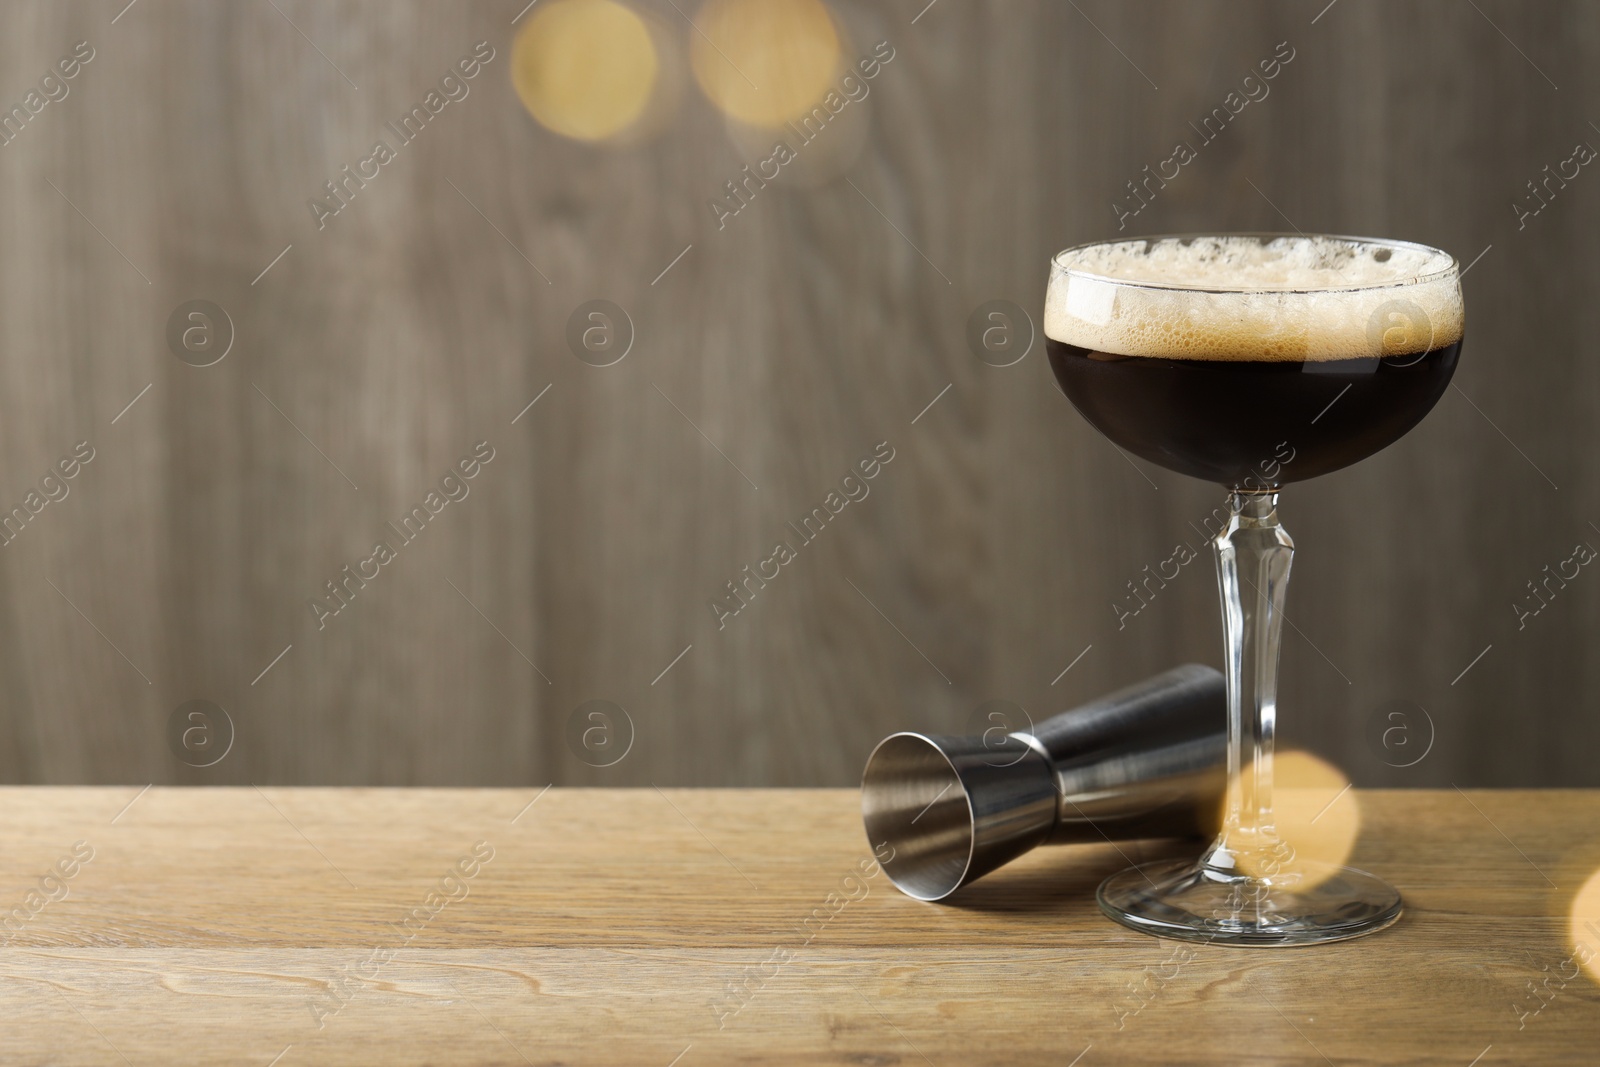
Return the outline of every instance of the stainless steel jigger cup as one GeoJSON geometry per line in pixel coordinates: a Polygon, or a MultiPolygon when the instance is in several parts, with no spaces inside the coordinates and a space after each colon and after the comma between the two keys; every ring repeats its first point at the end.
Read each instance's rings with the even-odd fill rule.
{"type": "Polygon", "coordinates": [[[1039,845],[1215,834],[1226,788],[1226,688],[1221,672],[1190,663],[1045,720],[1029,732],[966,737],[897,733],[880,742],[869,757],[862,779],[862,811],[868,839],[894,885],[913,898],[935,902],[1039,845]]]}

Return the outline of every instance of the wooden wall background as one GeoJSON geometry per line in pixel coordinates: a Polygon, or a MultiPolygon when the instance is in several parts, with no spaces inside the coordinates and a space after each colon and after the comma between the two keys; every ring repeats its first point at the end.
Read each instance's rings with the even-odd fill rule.
{"type": "MultiPolygon", "coordinates": [[[[0,156],[0,503],[9,509],[79,440],[96,456],[0,555],[0,779],[11,782],[478,784],[851,784],[875,739],[896,728],[960,729],[984,701],[1011,700],[1037,718],[1182,660],[1221,661],[1210,560],[1191,565],[1121,632],[1110,604],[1221,499],[1218,490],[1120,458],[1053,389],[1040,346],[1011,368],[982,364],[965,345],[966,318],[985,300],[1008,299],[1039,315],[1050,252],[1116,231],[1110,202],[1285,40],[1296,58],[1130,226],[1130,232],[1293,228],[1412,237],[1470,259],[1468,344],[1457,384],[1422,427],[1378,458],[1286,493],[1282,513],[1298,544],[1284,663],[1283,731],[1367,784],[1600,785],[1600,574],[1586,570],[1520,631],[1512,603],[1582,540],[1600,547],[1599,174],[1587,167],[1520,229],[1512,203],[1581,141],[1600,147],[1600,21],[1589,3],[1108,3],[831,2],[854,58],[887,39],[896,53],[811,174],[784,175],[720,232],[705,202],[753,159],[690,81],[657,134],[631,147],[597,147],[557,138],[530,119],[509,83],[517,0],[474,2],[9,3],[0,14],[0,99],[12,104],[80,39],[96,57],[0,156]],[[305,203],[480,39],[498,50],[482,76],[320,233],[305,203]],[[307,603],[481,439],[496,457],[420,538],[320,632],[307,603]],[[895,457],[825,533],[720,632],[707,603],[883,440],[895,457]],[[606,369],[580,363],[563,340],[569,314],[596,297],[623,305],[637,332],[627,359],[606,369]],[[224,306],[237,330],[232,352],[214,367],[189,367],[166,348],[167,317],[191,298],[224,306]],[[168,718],[193,698],[225,707],[238,735],[220,764],[194,770],[168,750],[168,718]],[[572,710],[592,698],[615,701],[635,726],[631,750],[613,767],[588,767],[565,741],[572,710]],[[1410,749],[1375,741],[1374,722],[1408,726],[1410,749]]],[[[669,3],[645,6],[681,54],[694,31],[669,3]]]]}

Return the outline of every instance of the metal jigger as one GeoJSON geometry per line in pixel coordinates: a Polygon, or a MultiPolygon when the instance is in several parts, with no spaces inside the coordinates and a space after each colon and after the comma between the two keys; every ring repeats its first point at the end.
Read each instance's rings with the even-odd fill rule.
{"type": "Polygon", "coordinates": [[[862,779],[862,813],[869,841],[894,885],[916,899],[935,901],[1041,844],[1086,843],[1109,840],[1210,835],[1216,832],[1226,784],[1226,687],[1222,673],[1190,663],[1045,720],[1031,732],[965,737],[896,733],[881,741],[869,757],[862,779]]]}

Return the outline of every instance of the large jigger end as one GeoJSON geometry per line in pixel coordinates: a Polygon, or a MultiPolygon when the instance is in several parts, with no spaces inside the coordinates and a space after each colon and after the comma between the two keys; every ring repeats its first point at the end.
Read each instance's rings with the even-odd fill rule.
{"type": "Polygon", "coordinates": [[[1042,753],[1013,736],[997,744],[980,737],[955,737],[903,732],[886,737],[871,753],[862,778],[862,810],[869,841],[891,881],[908,896],[925,901],[943,900],[962,886],[1043,843],[1056,823],[1057,787],[1051,763],[1042,753]]]}

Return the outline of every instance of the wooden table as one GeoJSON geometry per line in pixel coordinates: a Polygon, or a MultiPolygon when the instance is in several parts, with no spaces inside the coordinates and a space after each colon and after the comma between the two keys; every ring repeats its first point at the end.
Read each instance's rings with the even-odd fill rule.
{"type": "MultiPolygon", "coordinates": [[[[1395,928],[1363,940],[1300,950],[1189,949],[1129,932],[1101,918],[1092,900],[1095,882],[1124,861],[1110,846],[1043,849],[968,888],[958,907],[922,904],[900,895],[871,864],[853,790],[504,790],[73,788],[0,788],[0,907],[12,910],[0,938],[0,1063],[9,1064],[633,1064],[662,1067],[734,1062],[967,1065],[980,1063],[1419,1064],[1600,1063],[1600,995],[1593,972],[1562,982],[1574,950],[1568,932],[1575,894],[1600,866],[1600,792],[1369,792],[1356,795],[1365,827],[1353,863],[1383,873],[1404,891],[1408,912],[1395,928]]],[[[1149,858],[1162,846],[1122,847],[1149,858]]]]}

